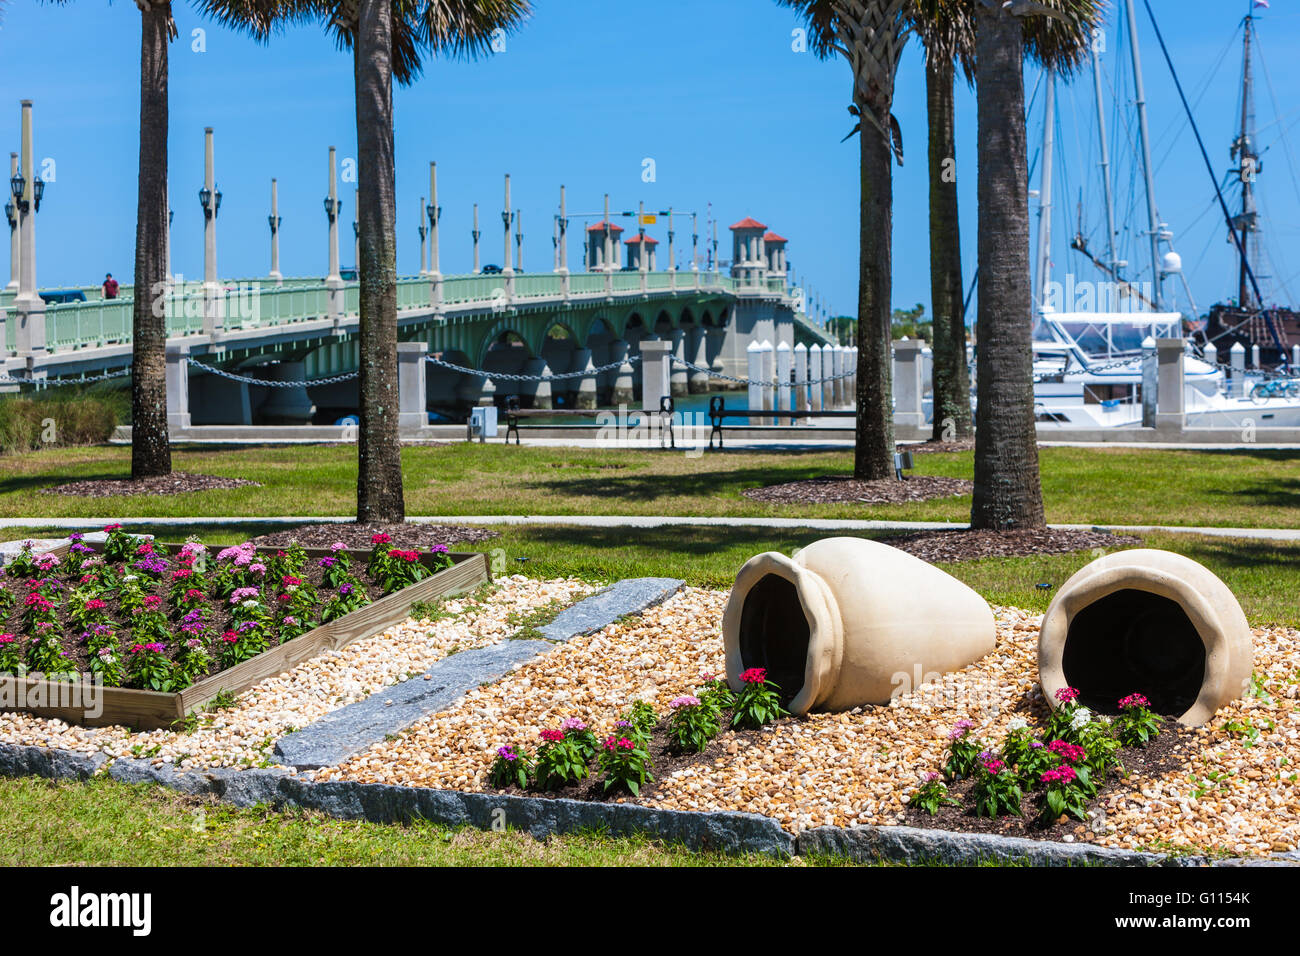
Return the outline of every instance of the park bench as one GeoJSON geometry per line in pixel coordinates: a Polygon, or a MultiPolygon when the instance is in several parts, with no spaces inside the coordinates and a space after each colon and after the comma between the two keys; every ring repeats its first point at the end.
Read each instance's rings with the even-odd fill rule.
{"type": "MultiPolygon", "coordinates": [[[[507,396],[504,410],[506,421],[505,443],[509,443],[510,433],[515,433],[516,445],[520,445],[519,419],[533,417],[564,417],[591,418],[603,410],[599,409],[524,409],[519,407],[518,396],[507,396]]],[[[658,413],[660,424],[660,443],[662,448],[666,436],[670,447],[675,449],[675,436],[673,428],[673,399],[668,396],[663,396],[658,413]]],[[[603,411],[616,411],[611,408],[603,411]]]]}

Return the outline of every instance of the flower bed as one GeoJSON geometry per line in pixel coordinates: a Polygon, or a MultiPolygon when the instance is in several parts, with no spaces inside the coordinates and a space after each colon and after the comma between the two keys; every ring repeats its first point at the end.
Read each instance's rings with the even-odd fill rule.
{"type": "Polygon", "coordinates": [[[441,545],[428,552],[393,548],[386,535],[374,535],[370,555],[353,555],[340,543],[328,549],[258,549],[247,543],[211,554],[202,544],[163,545],[125,533],[120,526],[110,525],[103,545],[87,545],[75,534],[70,545],[41,555],[26,549],[0,573],[0,709],[17,709],[91,725],[122,723],[140,727],[164,726],[223,692],[236,693],[326,649],[339,647],[404,618],[412,603],[465,589],[489,579],[484,555],[451,554],[441,545]]]}

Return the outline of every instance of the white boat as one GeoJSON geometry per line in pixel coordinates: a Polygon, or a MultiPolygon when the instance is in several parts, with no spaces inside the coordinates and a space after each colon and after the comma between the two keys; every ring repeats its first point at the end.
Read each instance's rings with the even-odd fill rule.
{"type": "MultiPolygon", "coordinates": [[[[1144,423],[1143,396],[1154,387],[1155,339],[1180,336],[1182,317],[1179,313],[1131,312],[1107,313],[1056,313],[1046,310],[1039,313],[1033,341],[1035,411],[1040,431],[1074,428],[1138,428],[1144,423]]],[[[1300,389],[1275,387],[1262,374],[1249,372],[1230,378],[1219,364],[1196,354],[1190,342],[1184,361],[1184,402],[1187,428],[1300,427],[1300,389]]]]}

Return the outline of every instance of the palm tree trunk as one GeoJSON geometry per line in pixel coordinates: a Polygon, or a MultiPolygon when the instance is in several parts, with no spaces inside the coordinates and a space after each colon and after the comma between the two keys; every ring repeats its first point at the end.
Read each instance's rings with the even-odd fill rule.
{"type": "Polygon", "coordinates": [[[166,313],[162,293],[165,289],[168,150],[168,25],[171,17],[170,4],[155,2],[141,12],[140,117],[137,222],[134,272],[132,402],[132,479],[170,474],[172,468],[168,430],[166,384],[166,313]]]}
{"type": "Polygon", "coordinates": [[[860,133],[860,237],[857,342],[858,349],[856,401],[857,405],[854,477],[865,480],[894,478],[893,455],[895,449],[892,402],[891,320],[892,151],[880,132],[864,121],[860,133]]]}
{"type": "Polygon", "coordinates": [[[1023,44],[1021,23],[1003,10],[996,10],[978,16],[976,53],[978,102],[978,253],[980,280],[977,319],[977,401],[975,467],[971,525],[981,529],[1040,528],[1045,524],[1040,481],[1033,407],[1027,157],[1022,66],[1023,44]]]}
{"type": "Polygon", "coordinates": [[[929,136],[929,209],[931,297],[933,314],[933,440],[941,440],[946,433],[955,438],[968,438],[972,430],[966,350],[957,191],[955,171],[954,102],[954,63],[950,57],[931,55],[927,57],[926,75],[929,136]]]}
{"type": "Polygon", "coordinates": [[[355,50],[355,96],[359,167],[360,316],[359,329],[359,367],[360,421],[358,451],[358,521],[399,522],[405,519],[398,424],[399,410],[397,331],[394,140],[392,102],[392,4],[387,0],[361,0],[355,50]]]}

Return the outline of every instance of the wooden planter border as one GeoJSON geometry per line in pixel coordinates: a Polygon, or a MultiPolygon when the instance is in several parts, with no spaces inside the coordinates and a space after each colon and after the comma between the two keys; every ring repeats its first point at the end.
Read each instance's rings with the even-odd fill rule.
{"type": "MultiPolygon", "coordinates": [[[[238,695],[265,679],[281,674],[325,651],[340,649],[359,639],[371,636],[406,619],[413,604],[459,594],[491,580],[489,560],[482,552],[452,552],[453,565],[417,583],[386,596],[179,691],[171,693],[102,686],[94,689],[98,713],[92,717],[80,701],[81,687],[75,683],[0,676],[0,712],[22,712],[85,726],[123,725],[139,730],[166,728],[208,703],[222,691],[238,695]],[[22,701],[36,701],[39,706],[14,706],[22,701]]],[[[315,560],[333,553],[326,549],[305,548],[309,559],[315,560]]],[[[68,544],[52,551],[60,555],[66,552],[68,544]]],[[[276,548],[260,548],[258,553],[273,553],[276,548]]],[[[430,564],[433,556],[425,555],[421,561],[430,564]]]]}

